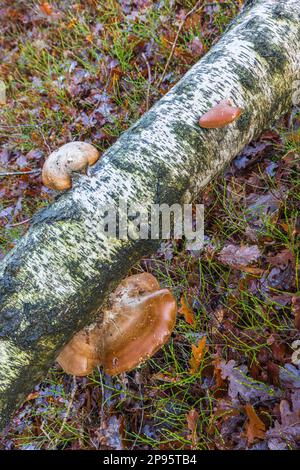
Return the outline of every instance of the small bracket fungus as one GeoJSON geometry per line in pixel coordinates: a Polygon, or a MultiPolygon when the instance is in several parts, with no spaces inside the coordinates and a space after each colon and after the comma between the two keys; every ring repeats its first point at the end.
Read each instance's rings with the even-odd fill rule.
{"type": "Polygon", "coordinates": [[[111,296],[111,307],[104,311],[103,323],[100,325],[96,324],[79,332],[65,347],[59,355],[57,360],[66,372],[75,375],[88,375],[96,365],[103,365],[105,372],[111,375],[115,375],[131,370],[149,358],[161,347],[167,342],[175,326],[177,309],[176,301],[169,289],[161,289],[155,277],[147,273],[129,276],[122,282],[111,296]]]}
{"type": "Polygon", "coordinates": [[[223,100],[208,111],[199,119],[199,123],[200,127],[208,129],[218,128],[222,128],[233,122],[239,118],[242,112],[241,108],[233,106],[231,100],[223,100]]]}
{"type": "Polygon", "coordinates": [[[43,184],[51,189],[60,190],[65,190],[72,187],[72,181],[71,176],[72,172],[78,172],[85,171],[89,165],[93,165],[99,158],[99,152],[93,145],[83,142],[75,141],[64,145],[57,150],[51,153],[45,162],[42,171],[42,176],[43,184]]]}

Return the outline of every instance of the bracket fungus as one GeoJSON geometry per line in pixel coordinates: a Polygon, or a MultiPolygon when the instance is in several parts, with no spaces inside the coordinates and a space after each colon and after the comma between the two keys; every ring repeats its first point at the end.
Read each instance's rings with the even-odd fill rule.
{"type": "Polygon", "coordinates": [[[71,176],[72,172],[78,172],[85,171],[87,167],[94,164],[98,160],[100,155],[97,149],[92,145],[88,143],[78,141],[74,141],[64,145],[57,150],[51,153],[45,162],[42,171],[42,176],[43,184],[51,189],[60,190],[65,190],[72,187],[72,181],[71,176]]]}
{"type": "Polygon", "coordinates": [[[78,376],[85,376],[91,373],[96,366],[99,365],[100,360],[98,343],[99,333],[99,328],[97,325],[93,325],[93,327],[84,329],[77,333],[64,348],[58,357],[57,360],[66,373],[78,376]]]}
{"type": "Polygon", "coordinates": [[[75,375],[88,375],[96,365],[102,365],[107,374],[116,375],[133,369],[149,358],[167,342],[175,326],[177,309],[176,301],[169,289],[161,289],[155,277],[148,273],[143,273],[131,276],[122,281],[110,298],[110,307],[105,310],[102,325],[96,324],[79,332],[65,347],[57,358],[59,363],[67,373],[75,375]]]}
{"type": "Polygon", "coordinates": [[[105,312],[103,326],[105,342],[102,359],[104,370],[111,375],[116,375],[122,372],[131,370],[152,356],[167,342],[175,326],[177,307],[175,298],[168,289],[160,289],[159,284],[152,274],[144,273],[126,278],[117,288],[113,296],[114,310],[105,312]]]}
{"type": "Polygon", "coordinates": [[[239,118],[242,112],[241,108],[233,106],[231,100],[223,100],[209,110],[199,119],[199,123],[200,127],[208,129],[218,128],[222,128],[233,122],[239,118]]]}

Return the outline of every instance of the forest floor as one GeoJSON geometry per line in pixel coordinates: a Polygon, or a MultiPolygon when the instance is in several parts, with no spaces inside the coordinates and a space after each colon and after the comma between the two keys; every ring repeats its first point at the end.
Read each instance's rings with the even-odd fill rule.
{"type": "MultiPolygon", "coordinates": [[[[164,242],[157,255],[143,260],[132,272],[149,271],[176,295],[180,309],[176,329],[169,343],[149,361],[130,373],[112,379],[98,370],[86,378],[77,378],[66,375],[57,364],[53,366],[44,382],[35,388],[0,438],[0,449],[289,449],[300,448],[300,304],[299,271],[300,199],[299,160],[300,140],[298,107],[271,129],[264,130],[259,140],[251,143],[199,197],[205,208],[205,246],[199,256],[188,253],[181,242],[164,242]]],[[[4,256],[28,228],[33,213],[53,200],[55,194],[42,185],[40,171],[43,161],[50,151],[71,140],[83,140],[94,143],[102,153],[156,101],[215,43],[226,26],[243,5],[241,1],[114,0],[96,1],[11,2],[2,0],[0,8],[0,82],[6,86],[7,100],[0,107],[0,259],[4,256]]]]}

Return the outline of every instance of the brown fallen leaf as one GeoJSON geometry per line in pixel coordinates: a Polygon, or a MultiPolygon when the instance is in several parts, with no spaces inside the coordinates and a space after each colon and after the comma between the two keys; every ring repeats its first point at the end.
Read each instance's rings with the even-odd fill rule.
{"type": "Polygon", "coordinates": [[[294,316],[294,324],[296,328],[300,331],[300,297],[298,296],[293,296],[292,301],[292,312],[294,316]]]}
{"type": "Polygon", "coordinates": [[[122,450],[126,449],[125,432],[125,428],[124,417],[122,416],[110,415],[112,416],[106,416],[102,421],[100,427],[96,430],[95,435],[98,442],[101,447],[105,446],[105,448],[117,450],[122,450]]]}
{"type": "Polygon", "coordinates": [[[190,364],[191,368],[190,369],[190,373],[192,374],[196,373],[199,369],[203,358],[206,351],[206,336],[204,336],[198,341],[198,346],[194,345],[192,345],[192,354],[190,360],[190,364]]]}
{"type": "Polygon", "coordinates": [[[178,313],[184,316],[185,320],[188,324],[193,325],[195,324],[195,317],[193,312],[189,306],[187,304],[183,296],[182,296],[180,300],[180,303],[181,305],[178,311],[178,313]]]}
{"type": "Polygon", "coordinates": [[[29,401],[36,399],[39,395],[39,392],[37,391],[35,392],[33,392],[28,395],[25,401],[27,401],[25,402],[29,401]]]}
{"type": "Polygon", "coordinates": [[[270,192],[260,195],[253,193],[249,194],[246,198],[246,205],[247,205],[245,214],[248,222],[253,226],[253,224],[257,227],[263,227],[265,224],[264,220],[266,216],[270,217],[273,221],[277,220],[279,211],[281,205],[282,195],[278,192],[270,192]]]}
{"type": "Polygon", "coordinates": [[[219,388],[223,386],[224,384],[224,380],[222,377],[221,361],[221,357],[218,355],[217,354],[212,363],[214,367],[214,375],[216,383],[216,388],[219,388]]]}
{"type": "Polygon", "coordinates": [[[191,447],[192,451],[197,449],[197,444],[199,439],[197,435],[197,425],[199,417],[198,413],[195,409],[191,409],[186,416],[188,428],[191,432],[188,436],[188,439],[192,440],[191,441],[191,447]]]}
{"type": "Polygon", "coordinates": [[[51,16],[53,12],[53,9],[51,5],[47,2],[42,2],[40,5],[40,10],[45,14],[48,16],[51,16]]]}
{"type": "Polygon", "coordinates": [[[278,362],[283,363],[285,362],[285,359],[287,354],[286,343],[285,345],[282,341],[281,343],[279,338],[276,338],[276,342],[275,342],[271,345],[271,349],[274,357],[278,362]]]}
{"type": "Polygon", "coordinates": [[[295,450],[299,448],[298,444],[300,432],[300,389],[297,389],[292,392],[290,403],[286,400],[282,400],[279,407],[280,415],[280,420],[276,420],[273,428],[269,429],[266,434],[269,449],[274,450],[286,450],[290,449],[295,450]]]}
{"type": "Polygon", "coordinates": [[[256,275],[260,275],[264,273],[265,271],[263,269],[250,266],[236,266],[236,269],[238,269],[243,272],[250,274],[256,275]]]}
{"type": "Polygon", "coordinates": [[[278,386],[280,383],[279,374],[280,370],[279,365],[271,361],[268,361],[266,366],[270,383],[276,386],[278,386]]]}
{"type": "Polygon", "coordinates": [[[218,335],[223,322],[226,311],[224,308],[219,306],[215,309],[210,318],[210,321],[211,333],[213,336],[218,335]]]}
{"type": "Polygon", "coordinates": [[[253,406],[249,404],[245,404],[245,409],[248,419],[248,421],[246,425],[246,432],[248,444],[252,445],[256,438],[263,439],[264,439],[266,431],[265,425],[262,420],[258,417],[255,411],[253,406]]]}
{"type": "Polygon", "coordinates": [[[249,266],[252,262],[256,261],[261,257],[260,251],[257,245],[249,246],[238,246],[231,244],[226,246],[220,251],[219,255],[219,259],[223,264],[228,265],[232,267],[245,267],[249,266]]]}
{"type": "Polygon", "coordinates": [[[294,255],[289,249],[285,249],[283,250],[278,252],[275,256],[271,256],[267,257],[267,261],[269,262],[271,266],[280,268],[282,270],[286,268],[289,263],[294,263],[294,255]]]}
{"type": "Polygon", "coordinates": [[[244,169],[255,163],[260,159],[266,155],[268,151],[272,148],[272,143],[268,142],[258,141],[245,146],[241,153],[234,159],[233,164],[238,170],[244,169]]]}

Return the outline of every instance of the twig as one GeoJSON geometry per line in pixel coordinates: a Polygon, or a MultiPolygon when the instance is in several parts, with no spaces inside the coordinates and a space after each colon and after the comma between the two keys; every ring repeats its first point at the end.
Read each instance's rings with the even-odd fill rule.
{"type": "Polygon", "coordinates": [[[14,176],[19,175],[24,175],[29,174],[40,173],[41,171],[41,169],[33,169],[35,170],[24,171],[6,172],[2,172],[0,173],[0,177],[14,176]]]}
{"type": "Polygon", "coordinates": [[[16,128],[31,127],[35,127],[40,126],[44,124],[49,124],[51,123],[50,119],[49,121],[42,121],[38,123],[32,124],[16,124],[12,125],[4,124],[0,123],[0,129],[3,128],[16,128]]]}
{"type": "Polygon", "coordinates": [[[39,129],[38,129],[41,136],[45,145],[46,146],[49,153],[51,153],[51,149],[40,127],[39,129]]]}
{"type": "Polygon", "coordinates": [[[176,35],[168,58],[164,68],[163,72],[157,85],[159,88],[164,79],[171,60],[173,56],[177,43],[180,33],[183,27],[185,22],[189,16],[193,14],[198,8],[204,8],[205,4],[200,7],[200,3],[201,4],[203,0],[198,0],[196,4],[194,6],[184,17],[181,21],[176,35]]]}
{"type": "Polygon", "coordinates": [[[11,224],[7,224],[6,227],[15,227],[26,223],[30,221],[31,219],[32,218],[28,218],[24,220],[16,223],[11,224]]]}
{"type": "Polygon", "coordinates": [[[146,98],[146,108],[147,112],[149,108],[150,90],[152,79],[151,70],[150,65],[147,59],[145,54],[143,53],[142,52],[142,56],[146,64],[148,73],[148,82],[146,98]]]}

